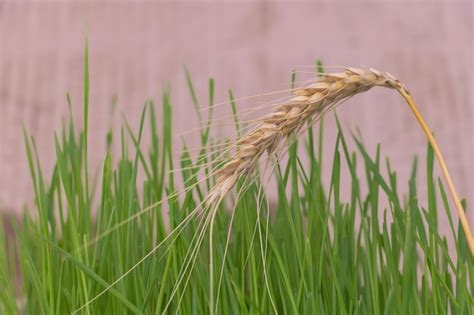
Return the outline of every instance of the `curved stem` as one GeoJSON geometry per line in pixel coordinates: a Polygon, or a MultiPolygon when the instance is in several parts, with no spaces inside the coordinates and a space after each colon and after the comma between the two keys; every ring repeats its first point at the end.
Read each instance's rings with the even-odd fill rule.
{"type": "Polygon", "coordinates": [[[447,186],[457,210],[462,227],[469,247],[471,252],[472,256],[474,256],[474,238],[458,195],[453,183],[445,162],[438,145],[426,123],[421,114],[418,110],[416,104],[413,99],[409,92],[402,87],[399,88],[397,88],[398,91],[403,97],[406,101],[412,111],[425,134],[433,150],[445,179],[447,186]]]}

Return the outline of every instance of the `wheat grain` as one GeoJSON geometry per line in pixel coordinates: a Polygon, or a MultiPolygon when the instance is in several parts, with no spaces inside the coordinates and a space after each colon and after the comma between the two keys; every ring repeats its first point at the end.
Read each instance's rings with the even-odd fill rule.
{"type": "Polygon", "coordinates": [[[261,155],[265,152],[271,155],[283,140],[296,132],[304,126],[308,119],[318,115],[333,104],[359,93],[366,91],[375,86],[382,86],[394,88],[402,84],[392,76],[372,69],[366,71],[353,68],[349,68],[341,73],[326,74],[318,81],[306,87],[294,90],[294,97],[278,106],[274,112],[262,118],[259,126],[242,137],[237,143],[236,152],[230,160],[222,168],[217,171],[217,180],[215,185],[208,195],[208,200],[210,204],[226,194],[235,184],[239,178],[253,172],[261,155]]]}

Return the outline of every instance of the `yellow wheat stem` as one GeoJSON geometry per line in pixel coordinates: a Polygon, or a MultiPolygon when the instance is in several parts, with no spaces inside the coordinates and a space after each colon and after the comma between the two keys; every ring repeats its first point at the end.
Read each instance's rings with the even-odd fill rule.
{"type": "Polygon", "coordinates": [[[402,88],[403,89],[397,89],[405,100],[415,116],[419,124],[433,149],[435,155],[437,159],[453,201],[457,210],[462,227],[466,237],[467,242],[471,252],[472,256],[474,256],[474,238],[468,222],[466,216],[465,212],[460,201],[460,199],[456,190],[445,162],[438,145],[429,128],[423,117],[419,111],[412,97],[407,90],[402,88]]]}

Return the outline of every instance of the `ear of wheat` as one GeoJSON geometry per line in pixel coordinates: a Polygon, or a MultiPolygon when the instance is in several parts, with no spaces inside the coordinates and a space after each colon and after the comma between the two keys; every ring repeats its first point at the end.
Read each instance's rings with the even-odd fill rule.
{"type": "Polygon", "coordinates": [[[216,183],[207,196],[208,204],[219,202],[236,184],[239,178],[252,173],[255,169],[259,159],[265,152],[272,154],[282,141],[286,139],[291,135],[296,133],[310,120],[315,123],[322,114],[342,101],[354,95],[367,91],[373,87],[378,86],[397,90],[407,102],[419,123],[434,151],[446,181],[447,186],[454,202],[471,252],[474,257],[474,239],[464,211],[443,158],[436,142],[405,85],[389,73],[385,73],[372,69],[365,70],[354,68],[346,68],[343,72],[337,73],[324,74],[317,82],[305,87],[299,88],[294,91],[294,97],[278,106],[274,112],[262,118],[260,124],[254,129],[238,140],[235,154],[215,174],[217,178],[216,183]]]}

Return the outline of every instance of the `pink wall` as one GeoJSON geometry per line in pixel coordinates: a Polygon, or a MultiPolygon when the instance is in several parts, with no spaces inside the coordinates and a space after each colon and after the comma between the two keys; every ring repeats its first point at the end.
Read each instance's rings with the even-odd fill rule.
{"type": "MultiPolygon", "coordinates": [[[[220,3],[192,1],[177,4],[170,2],[135,4],[130,3],[30,2],[0,2],[0,203],[3,211],[20,212],[23,204],[32,202],[31,186],[22,139],[22,123],[36,138],[40,155],[47,171],[51,169],[54,155],[53,130],[58,130],[61,120],[67,113],[65,92],[70,91],[77,117],[81,117],[83,35],[88,34],[90,45],[91,85],[90,133],[100,135],[90,139],[92,166],[99,166],[105,145],[104,136],[110,122],[108,105],[113,94],[118,95],[117,127],[122,112],[136,126],[144,101],[150,98],[160,101],[160,93],[166,84],[171,85],[175,127],[181,133],[197,125],[191,114],[192,107],[182,71],[184,63],[189,67],[200,95],[205,99],[207,80],[211,76],[216,79],[217,100],[225,100],[227,89],[232,87],[236,98],[286,88],[288,84],[291,70],[297,66],[313,64],[315,58],[321,58],[326,65],[368,66],[392,73],[407,84],[439,141],[459,191],[473,203],[473,88],[473,30],[472,3],[468,1],[444,2],[366,1],[356,4],[346,0],[317,4],[310,2],[271,2],[253,1],[220,3]]],[[[357,97],[340,107],[338,112],[347,130],[359,127],[370,150],[374,152],[376,143],[380,141],[384,153],[392,157],[394,168],[400,170],[400,184],[408,178],[413,155],[425,155],[425,140],[404,102],[393,92],[378,89],[357,97]]],[[[327,162],[334,137],[334,120],[329,117],[327,127],[327,162]]],[[[241,111],[255,103],[244,101],[237,103],[241,111]]],[[[181,139],[176,137],[176,151],[180,147],[181,139]]],[[[188,142],[197,142],[197,137],[190,136],[188,142]]],[[[470,223],[474,224],[471,206],[470,223]]]]}

